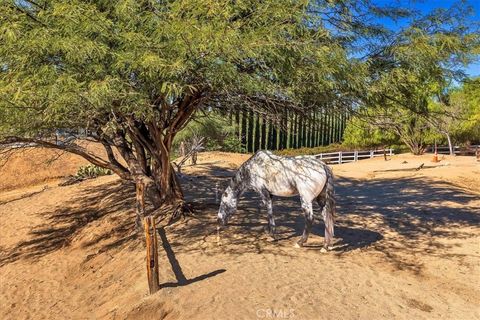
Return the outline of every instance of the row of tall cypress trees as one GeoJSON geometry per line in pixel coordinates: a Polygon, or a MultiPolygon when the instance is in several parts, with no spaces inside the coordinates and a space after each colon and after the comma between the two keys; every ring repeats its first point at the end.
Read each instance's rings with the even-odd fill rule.
{"type": "Polygon", "coordinates": [[[322,111],[310,114],[288,113],[279,118],[273,119],[252,111],[253,110],[237,110],[236,113],[232,114],[231,121],[236,123],[237,133],[239,139],[243,150],[249,152],[254,152],[260,149],[277,150],[291,148],[314,147],[326,145],[333,143],[340,142],[342,139],[348,116],[346,113],[339,113],[331,111],[322,111]]]}

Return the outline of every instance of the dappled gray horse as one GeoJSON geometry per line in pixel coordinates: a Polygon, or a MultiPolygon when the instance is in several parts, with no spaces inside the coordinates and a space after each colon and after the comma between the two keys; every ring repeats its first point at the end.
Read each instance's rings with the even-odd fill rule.
{"type": "Polygon", "coordinates": [[[259,193],[266,208],[267,206],[269,231],[275,240],[275,223],[272,210],[272,195],[288,197],[299,195],[303,212],[305,217],[305,228],[302,236],[296,244],[301,247],[307,241],[314,218],[312,203],[315,198],[320,206],[320,210],[325,224],[325,237],[324,248],[327,249],[334,235],[334,222],[335,206],[333,174],[330,168],[323,162],[313,156],[285,157],[278,156],[268,151],[258,151],[238,169],[222,196],[218,216],[219,223],[226,225],[230,216],[236,211],[238,200],[242,193],[247,189],[253,189],[259,193]]]}

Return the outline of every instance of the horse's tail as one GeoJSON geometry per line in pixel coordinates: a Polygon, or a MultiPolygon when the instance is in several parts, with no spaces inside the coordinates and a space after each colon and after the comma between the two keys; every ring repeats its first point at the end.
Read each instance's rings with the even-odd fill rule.
{"type": "Polygon", "coordinates": [[[325,186],[323,191],[325,195],[325,204],[322,211],[322,215],[324,219],[325,227],[325,245],[328,246],[333,238],[334,234],[334,225],[336,205],[334,187],[334,178],[333,173],[330,167],[325,164],[324,167],[326,174],[327,178],[325,186]]]}

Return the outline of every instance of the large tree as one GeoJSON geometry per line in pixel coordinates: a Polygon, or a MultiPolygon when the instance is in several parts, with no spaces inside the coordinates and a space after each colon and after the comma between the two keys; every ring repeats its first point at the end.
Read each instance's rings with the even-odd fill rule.
{"type": "Polygon", "coordinates": [[[198,110],[205,108],[254,108],[264,114],[275,115],[288,108],[301,109],[300,97],[313,88],[335,98],[336,79],[348,74],[349,63],[344,44],[348,41],[337,32],[332,33],[324,26],[330,21],[340,23],[343,29],[353,28],[354,2],[271,0],[263,1],[215,1],[207,0],[185,1],[123,1],[0,0],[0,140],[11,143],[25,143],[68,151],[79,155],[96,165],[111,169],[123,179],[136,182],[139,200],[146,194],[154,209],[170,203],[181,210],[184,204],[182,190],[170,162],[172,143],[177,133],[181,131],[198,110]],[[90,152],[83,140],[95,141],[104,147],[106,156],[90,152]],[[321,17],[318,10],[329,14],[321,17]],[[75,139],[80,131],[82,139],[75,139]]]}

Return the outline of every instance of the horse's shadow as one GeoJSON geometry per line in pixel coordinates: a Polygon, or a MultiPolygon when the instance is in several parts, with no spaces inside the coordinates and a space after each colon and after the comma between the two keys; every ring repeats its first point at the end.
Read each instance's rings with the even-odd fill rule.
{"type": "MultiPolygon", "coordinates": [[[[265,214],[259,213],[259,208],[256,210],[247,210],[243,212],[244,216],[233,220],[227,228],[229,234],[241,234],[246,241],[265,241],[265,243],[273,243],[282,246],[291,246],[292,240],[296,240],[301,237],[304,227],[304,218],[302,214],[289,212],[290,200],[292,207],[296,205],[295,200],[283,199],[277,199],[276,206],[277,211],[275,215],[277,228],[276,237],[275,241],[268,233],[268,229],[265,214]],[[264,234],[264,237],[254,236],[254,234],[264,234]],[[258,212],[254,215],[252,211],[258,212]]],[[[381,233],[363,228],[354,228],[338,222],[335,226],[335,236],[330,250],[339,253],[344,253],[350,251],[369,247],[384,238],[381,233]]],[[[323,239],[319,241],[318,236],[324,239],[325,233],[323,221],[316,220],[312,227],[309,240],[303,246],[304,249],[313,250],[321,250],[323,247],[323,239]]]]}
{"type": "MultiPolygon", "coordinates": [[[[359,249],[366,248],[379,241],[383,239],[383,236],[378,232],[365,229],[352,228],[341,226],[336,226],[335,231],[335,236],[333,245],[330,250],[335,252],[342,253],[359,249]]],[[[314,244],[310,244],[307,242],[304,246],[304,248],[309,249],[317,249],[319,250],[323,248],[323,243],[314,244]]],[[[323,236],[323,231],[318,233],[323,236]]]]}
{"type": "MultiPolygon", "coordinates": [[[[347,226],[335,225],[335,235],[333,244],[330,248],[331,251],[342,253],[358,249],[366,248],[383,239],[383,236],[378,232],[366,229],[352,228],[347,226]]],[[[280,243],[288,241],[292,239],[300,238],[303,230],[299,225],[287,224],[290,230],[287,230],[278,232],[276,241],[280,243]]],[[[303,245],[303,248],[311,250],[321,250],[323,247],[323,242],[309,240],[308,242],[303,245]]],[[[324,228],[323,223],[318,223],[312,227],[311,235],[317,235],[324,238],[324,228]]]]}

